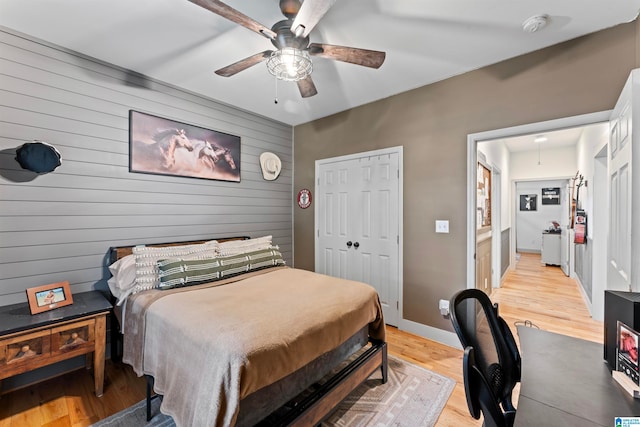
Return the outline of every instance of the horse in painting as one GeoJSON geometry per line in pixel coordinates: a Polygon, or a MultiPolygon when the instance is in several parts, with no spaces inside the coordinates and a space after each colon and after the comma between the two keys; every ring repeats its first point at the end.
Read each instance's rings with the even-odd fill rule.
{"type": "Polygon", "coordinates": [[[236,170],[236,165],[234,161],[230,150],[213,144],[205,140],[204,145],[199,151],[198,156],[198,160],[202,162],[206,166],[212,170],[215,168],[216,164],[221,158],[224,159],[232,170],[236,170]]]}
{"type": "Polygon", "coordinates": [[[194,146],[189,140],[186,135],[184,129],[168,129],[157,133],[153,136],[153,140],[157,143],[161,154],[164,160],[163,166],[168,169],[172,169],[175,164],[175,151],[179,148],[183,148],[190,152],[194,151],[194,146]]]}

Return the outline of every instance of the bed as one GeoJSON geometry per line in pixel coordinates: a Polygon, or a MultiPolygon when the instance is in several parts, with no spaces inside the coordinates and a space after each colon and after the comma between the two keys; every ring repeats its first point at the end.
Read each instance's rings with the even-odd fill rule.
{"type": "MultiPolygon", "coordinates": [[[[264,425],[315,425],[321,422],[341,400],[379,368],[386,383],[387,363],[384,322],[377,294],[369,285],[288,267],[277,261],[277,253],[272,264],[249,270],[186,286],[179,270],[205,261],[183,261],[177,269],[173,260],[154,261],[157,265],[167,264],[163,283],[180,283],[163,289],[156,287],[129,295],[122,307],[121,327],[124,333],[123,361],[131,365],[138,375],[145,375],[162,398],[161,411],[172,416],[178,426],[248,426],[260,423],[264,425]]],[[[111,248],[111,261],[117,261],[130,254],[134,246],[111,248]]],[[[223,253],[216,258],[252,257],[253,251],[232,255],[223,253]]],[[[202,241],[181,243],[178,247],[207,244],[202,241]]]]}

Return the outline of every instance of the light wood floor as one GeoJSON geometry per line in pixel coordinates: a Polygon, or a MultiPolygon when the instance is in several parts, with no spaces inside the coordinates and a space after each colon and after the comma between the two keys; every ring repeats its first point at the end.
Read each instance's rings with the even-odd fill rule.
{"type": "MultiPolygon", "coordinates": [[[[144,380],[136,377],[128,366],[107,362],[105,390],[103,397],[97,399],[94,395],[91,374],[82,370],[24,389],[3,395],[0,399],[0,427],[50,426],[86,426],[121,410],[143,399],[145,394],[144,380]]],[[[530,320],[542,329],[598,342],[603,342],[603,324],[591,319],[580,295],[576,282],[564,276],[558,267],[542,267],[539,255],[522,254],[515,271],[509,272],[501,288],[493,291],[492,300],[500,304],[500,313],[515,332],[514,321],[530,320]]],[[[472,419],[468,413],[462,381],[462,351],[392,328],[388,328],[388,340],[390,353],[452,378],[458,383],[437,423],[437,427],[454,426],[481,426],[481,422],[472,419]]]]}

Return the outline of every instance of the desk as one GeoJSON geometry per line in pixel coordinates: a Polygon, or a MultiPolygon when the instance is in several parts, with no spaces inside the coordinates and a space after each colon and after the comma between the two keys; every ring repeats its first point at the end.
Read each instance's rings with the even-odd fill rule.
{"type": "Polygon", "coordinates": [[[522,381],[515,422],[515,427],[534,426],[565,426],[569,427],[600,426],[613,427],[615,417],[640,416],[640,401],[635,400],[616,383],[603,359],[603,346],[604,345],[519,325],[518,330],[522,360],[522,381]]]}

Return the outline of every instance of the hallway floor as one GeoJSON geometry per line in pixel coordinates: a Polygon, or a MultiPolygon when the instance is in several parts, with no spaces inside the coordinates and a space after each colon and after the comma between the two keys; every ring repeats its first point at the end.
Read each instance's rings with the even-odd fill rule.
{"type": "Polygon", "coordinates": [[[491,296],[492,300],[499,303],[500,314],[515,331],[514,322],[528,320],[542,329],[601,343],[603,342],[603,323],[592,319],[580,291],[577,281],[564,275],[560,267],[541,265],[539,254],[522,253],[514,271],[508,272],[500,288],[494,290],[491,296]]]}

